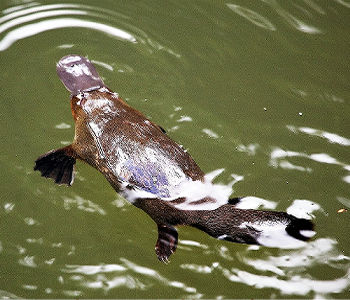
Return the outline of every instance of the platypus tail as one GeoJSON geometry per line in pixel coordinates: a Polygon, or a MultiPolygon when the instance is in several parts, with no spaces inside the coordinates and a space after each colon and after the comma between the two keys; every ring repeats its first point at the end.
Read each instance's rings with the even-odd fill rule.
{"type": "MultiPolygon", "coordinates": [[[[133,204],[148,213],[158,226],[158,237],[155,249],[159,260],[163,262],[167,262],[171,254],[175,252],[177,246],[178,236],[177,229],[173,226],[182,225],[187,225],[200,229],[215,238],[232,242],[259,245],[281,248],[299,248],[316,233],[313,230],[314,225],[310,220],[306,219],[298,218],[285,212],[257,210],[253,209],[240,209],[235,206],[239,201],[239,199],[232,199],[227,203],[215,209],[209,210],[179,210],[172,204],[166,201],[155,198],[137,198],[133,204]]],[[[177,201],[181,204],[181,198],[177,201]]]]}
{"type": "Polygon", "coordinates": [[[236,208],[231,204],[226,204],[214,210],[210,210],[196,211],[196,219],[191,225],[218,239],[239,243],[262,245],[270,247],[287,248],[296,248],[302,246],[303,242],[309,240],[315,233],[313,230],[313,224],[310,220],[298,218],[284,212],[268,211],[248,209],[242,209],[236,208]]]}

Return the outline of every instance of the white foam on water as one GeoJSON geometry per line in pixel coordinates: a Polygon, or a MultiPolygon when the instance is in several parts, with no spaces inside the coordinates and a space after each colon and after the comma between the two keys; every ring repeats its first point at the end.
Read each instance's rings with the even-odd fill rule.
{"type": "Polygon", "coordinates": [[[250,223],[252,222],[244,222],[238,227],[242,228],[246,228],[250,227],[260,232],[259,236],[258,236],[257,240],[259,244],[268,247],[276,247],[282,249],[293,249],[300,248],[306,245],[306,242],[297,239],[289,235],[286,231],[286,224],[273,222],[274,223],[264,222],[259,222],[261,223],[256,222],[250,223]]]}
{"type": "Polygon", "coordinates": [[[243,197],[235,206],[236,208],[245,209],[256,209],[260,208],[267,209],[275,209],[278,203],[261,198],[253,196],[245,196],[247,197],[243,197]]]}
{"type": "Polygon", "coordinates": [[[313,212],[318,210],[322,207],[318,204],[309,200],[308,200],[297,199],[293,201],[292,205],[287,208],[287,213],[294,216],[299,218],[310,219],[314,218],[313,212]]]}

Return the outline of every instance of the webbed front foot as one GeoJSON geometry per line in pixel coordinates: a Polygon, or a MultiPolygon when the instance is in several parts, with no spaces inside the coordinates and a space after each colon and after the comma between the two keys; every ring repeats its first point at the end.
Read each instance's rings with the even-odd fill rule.
{"type": "Polygon", "coordinates": [[[76,162],[75,156],[76,156],[71,144],[69,146],[62,148],[50,151],[39,157],[35,162],[34,170],[37,170],[41,172],[41,176],[48,178],[52,178],[58,184],[63,184],[72,185],[74,178],[74,166],[76,162]]]}
{"type": "Polygon", "coordinates": [[[175,252],[177,246],[178,240],[178,233],[176,229],[172,226],[168,225],[163,225],[158,224],[158,239],[155,247],[155,251],[159,260],[162,262],[167,263],[169,262],[169,258],[171,254],[175,252]]]}

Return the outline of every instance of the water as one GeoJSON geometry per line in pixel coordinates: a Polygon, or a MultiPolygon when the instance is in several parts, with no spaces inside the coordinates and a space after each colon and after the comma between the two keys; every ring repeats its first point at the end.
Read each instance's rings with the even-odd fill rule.
{"type": "Polygon", "coordinates": [[[0,297],[53,298],[220,298],[349,298],[349,245],[348,236],[350,205],[350,146],[349,33],[350,2],[345,0],[329,1],[192,1],[107,1],[56,1],[1,1],[0,8],[1,117],[0,129],[2,140],[0,156],[2,178],[0,204],[0,297]],[[312,213],[317,230],[315,238],[301,249],[289,250],[242,245],[216,240],[193,228],[183,227],[179,229],[179,246],[169,265],[158,262],[154,250],[156,227],[148,216],[116,195],[103,177],[87,165],[78,162],[76,182],[71,188],[56,186],[33,171],[34,160],[44,152],[70,143],[74,130],[68,95],[55,73],[55,63],[63,56],[71,53],[86,55],[95,63],[106,84],[116,91],[129,103],[166,129],[169,135],[188,150],[205,172],[226,168],[216,182],[231,183],[232,177],[242,179],[234,185],[234,196],[248,195],[256,197],[273,209],[312,213]]]}

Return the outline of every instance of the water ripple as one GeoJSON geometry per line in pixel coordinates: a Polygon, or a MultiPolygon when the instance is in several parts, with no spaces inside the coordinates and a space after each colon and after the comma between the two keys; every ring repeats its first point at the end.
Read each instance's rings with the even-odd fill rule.
{"type": "Polygon", "coordinates": [[[258,275],[244,271],[234,269],[232,273],[229,271],[225,272],[226,278],[231,281],[245,283],[246,285],[253,286],[259,289],[267,288],[271,288],[280,290],[281,294],[288,295],[306,295],[311,292],[322,295],[332,293],[338,293],[344,291],[349,285],[349,280],[346,278],[339,278],[332,280],[317,280],[306,278],[302,278],[298,275],[293,276],[284,280],[273,276],[266,276],[258,275]]]}
{"type": "Polygon", "coordinates": [[[196,293],[197,291],[195,288],[186,286],[185,284],[175,281],[171,281],[161,275],[156,271],[152,269],[140,266],[124,258],[119,259],[128,267],[128,269],[133,271],[138,274],[145,275],[145,276],[153,278],[167,285],[175,287],[182,289],[187,292],[192,293],[196,293]]]}
{"type": "Polygon", "coordinates": [[[91,61],[93,64],[98,65],[110,71],[113,71],[114,70],[113,66],[104,62],[99,61],[95,60],[91,60],[91,61]]]}
{"type": "MultiPolygon", "coordinates": [[[[270,5],[271,9],[275,11],[285,22],[297,30],[304,33],[311,34],[319,34],[323,32],[318,28],[305,22],[284,9],[274,0],[263,0],[266,4],[270,5]]],[[[275,25],[265,17],[257,12],[239,5],[230,3],[225,4],[233,11],[237,14],[246,19],[255,25],[262,28],[272,31],[276,31],[277,29],[275,25]]],[[[326,13],[317,5],[310,0],[305,3],[320,14],[324,15],[326,13]]]]}
{"type": "Polygon", "coordinates": [[[314,26],[308,24],[302,21],[288,12],[282,9],[277,9],[277,11],[280,15],[289,25],[293,27],[299,31],[310,34],[318,34],[322,33],[322,31],[314,26]]]}
{"type": "Polygon", "coordinates": [[[20,299],[20,297],[16,295],[6,291],[2,290],[0,290],[0,299],[20,299]]]}
{"type": "Polygon", "coordinates": [[[93,202],[90,200],[83,199],[83,198],[79,196],[75,196],[74,198],[64,197],[63,198],[64,204],[63,204],[65,209],[68,210],[72,209],[73,207],[86,212],[93,213],[97,213],[101,215],[106,215],[106,211],[97,204],[93,202]]]}
{"type": "Polygon", "coordinates": [[[271,255],[264,258],[257,258],[253,253],[251,258],[247,255],[237,255],[239,259],[245,264],[244,270],[234,267],[230,267],[232,258],[225,258],[229,267],[225,267],[218,262],[214,262],[210,265],[200,265],[192,263],[187,263],[180,265],[181,268],[191,272],[209,276],[214,272],[220,272],[228,281],[242,283],[259,289],[272,288],[280,291],[281,295],[306,295],[313,293],[322,297],[328,294],[337,293],[344,291],[350,286],[350,281],[348,277],[348,272],[350,257],[344,255],[336,248],[337,244],[336,240],[329,238],[320,238],[306,244],[304,248],[290,251],[281,251],[279,255],[271,255]],[[335,277],[324,280],[302,276],[300,270],[313,267],[315,265],[325,265],[336,270],[335,277]],[[340,275],[339,269],[342,269],[344,276],[340,275]],[[247,271],[250,266],[253,270],[247,271]]]}
{"type": "Polygon", "coordinates": [[[85,275],[93,275],[103,273],[116,272],[125,271],[126,269],[124,266],[116,264],[106,264],[102,265],[67,265],[65,269],[63,270],[67,273],[79,273],[85,275]]]}
{"type": "Polygon", "coordinates": [[[350,2],[348,2],[345,0],[336,0],[334,1],[348,8],[350,8],[350,2]]]}
{"type": "Polygon", "coordinates": [[[214,268],[213,266],[211,267],[205,265],[189,264],[182,264],[180,267],[183,269],[192,271],[196,273],[207,274],[212,273],[212,272],[214,268]]]}
{"type": "Polygon", "coordinates": [[[251,10],[235,4],[231,4],[229,3],[227,4],[226,4],[229,8],[237,14],[243,17],[252,23],[258,26],[259,27],[269,30],[274,31],[276,30],[276,27],[268,20],[264,17],[259,14],[258,13],[251,10]]]}
{"type": "Polygon", "coordinates": [[[309,135],[312,136],[320,137],[325,139],[329,142],[334,144],[338,144],[344,146],[350,146],[350,139],[348,139],[337,134],[333,133],[308,127],[296,127],[291,125],[287,125],[287,128],[291,131],[295,133],[301,132],[309,135]]]}
{"type": "Polygon", "coordinates": [[[180,289],[194,296],[197,292],[196,288],[190,287],[183,283],[182,282],[170,280],[160,274],[156,271],[150,268],[138,265],[124,258],[119,258],[123,265],[115,264],[91,265],[67,265],[61,270],[65,273],[72,274],[70,280],[78,282],[83,286],[94,289],[102,289],[106,291],[123,286],[130,289],[138,289],[143,290],[151,288],[153,284],[149,282],[149,278],[157,282],[166,285],[166,286],[180,289]],[[146,277],[148,280],[144,280],[146,277]]]}
{"type": "Polygon", "coordinates": [[[188,240],[180,240],[179,243],[181,245],[192,246],[204,249],[208,249],[208,246],[204,244],[202,244],[196,241],[188,240]]]}
{"type": "MultiPolygon", "coordinates": [[[[346,170],[349,171],[350,169],[350,165],[348,165],[344,163],[339,161],[335,158],[326,153],[318,153],[308,154],[301,152],[292,151],[284,150],[280,148],[277,147],[272,150],[271,155],[270,165],[274,167],[278,167],[285,168],[286,165],[285,162],[289,163],[285,159],[285,158],[296,157],[306,158],[312,160],[316,162],[328,164],[338,165],[342,167],[346,170]]],[[[306,169],[304,170],[308,170],[308,168],[306,169]]]]}
{"type": "Polygon", "coordinates": [[[34,260],[35,260],[35,257],[33,256],[26,256],[23,258],[19,259],[18,263],[21,265],[28,267],[35,268],[37,267],[37,265],[34,260]]]}
{"type": "MultiPolygon", "coordinates": [[[[0,18],[0,23],[4,22],[8,20],[16,18],[24,15],[33,13],[41,11],[51,10],[73,8],[77,8],[89,10],[94,11],[100,11],[101,13],[105,13],[110,15],[114,15],[118,17],[127,18],[127,17],[119,13],[113,12],[109,10],[104,9],[86,5],[68,4],[53,4],[49,5],[43,5],[32,7],[27,9],[28,6],[20,6],[15,8],[17,8],[15,12],[11,12],[13,11],[13,9],[9,10],[5,10],[1,11],[6,15],[0,18]],[[19,10],[23,7],[26,9],[19,10]]],[[[32,6],[34,5],[29,5],[32,6]]]]}
{"type": "Polygon", "coordinates": [[[217,139],[219,138],[219,135],[215,132],[212,130],[207,128],[203,128],[202,131],[204,133],[210,137],[210,138],[217,139]]]}
{"type": "MultiPolygon", "coordinates": [[[[179,58],[182,56],[168,47],[149,37],[149,35],[141,29],[132,25],[129,21],[129,17],[123,14],[114,11],[82,4],[60,4],[38,5],[36,3],[29,6],[18,6],[16,10],[2,10],[3,15],[0,19],[0,34],[5,34],[0,40],[0,51],[4,51],[19,40],[34,36],[47,31],[65,28],[83,28],[101,32],[113,38],[139,45],[143,49],[150,53],[157,51],[164,51],[173,56],[179,58]],[[79,18],[72,17],[79,16],[79,18]],[[117,22],[117,24],[112,23],[117,22]]],[[[75,45],[65,44],[60,46],[70,48],[75,45]]]]}
{"type": "Polygon", "coordinates": [[[23,26],[21,28],[15,29],[6,35],[0,42],[0,51],[3,51],[7,49],[14,43],[19,40],[50,30],[62,28],[73,27],[80,27],[100,31],[118,39],[127,41],[135,43],[137,39],[130,34],[124,31],[114,27],[107,25],[91,21],[87,21],[71,18],[57,18],[57,19],[41,21],[36,23],[23,26]]]}
{"type": "Polygon", "coordinates": [[[322,31],[316,27],[312,25],[308,24],[284,9],[280,6],[276,0],[262,0],[266,3],[279,15],[280,15],[285,22],[295,29],[301,32],[309,34],[318,34],[322,33],[322,31]]]}
{"type": "MultiPolygon", "coordinates": [[[[2,11],[3,14],[7,14],[6,15],[17,11],[26,9],[26,8],[38,5],[40,4],[36,2],[31,2],[31,3],[15,6],[7,8],[2,11]]],[[[0,23],[2,19],[3,18],[0,18],[0,23]]]]}
{"type": "Polygon", "coordinates": [[[322,15],[325,15],[326,14],[324,10],[321,7],[311,0],[304,0],[305,3],[311,8],[318,13],[322,15]]]}
{"type": "Polygon", "coordinates": [[[24,23],[36,20],[43,18],[46,18],[54,16],[65,15],[85,15],[89,14],[85,11],[79,10],[70,10],[64,9],[66,10],[58,10],[42,12],[32,14],[22,17],[20,17],[4,23],[4,24],[0,25],[0,33],[1,33],[11,28],[24,23]]]}
{"type": "Polygon", "coordinates": [[[256,155],[257,150],[260,148],[260,145],[256,143],[252,144],[247,144],[249,145],[239,144],[237,147],[237,151],[246,153],[250,156],[252,156],[256,155]]]}

